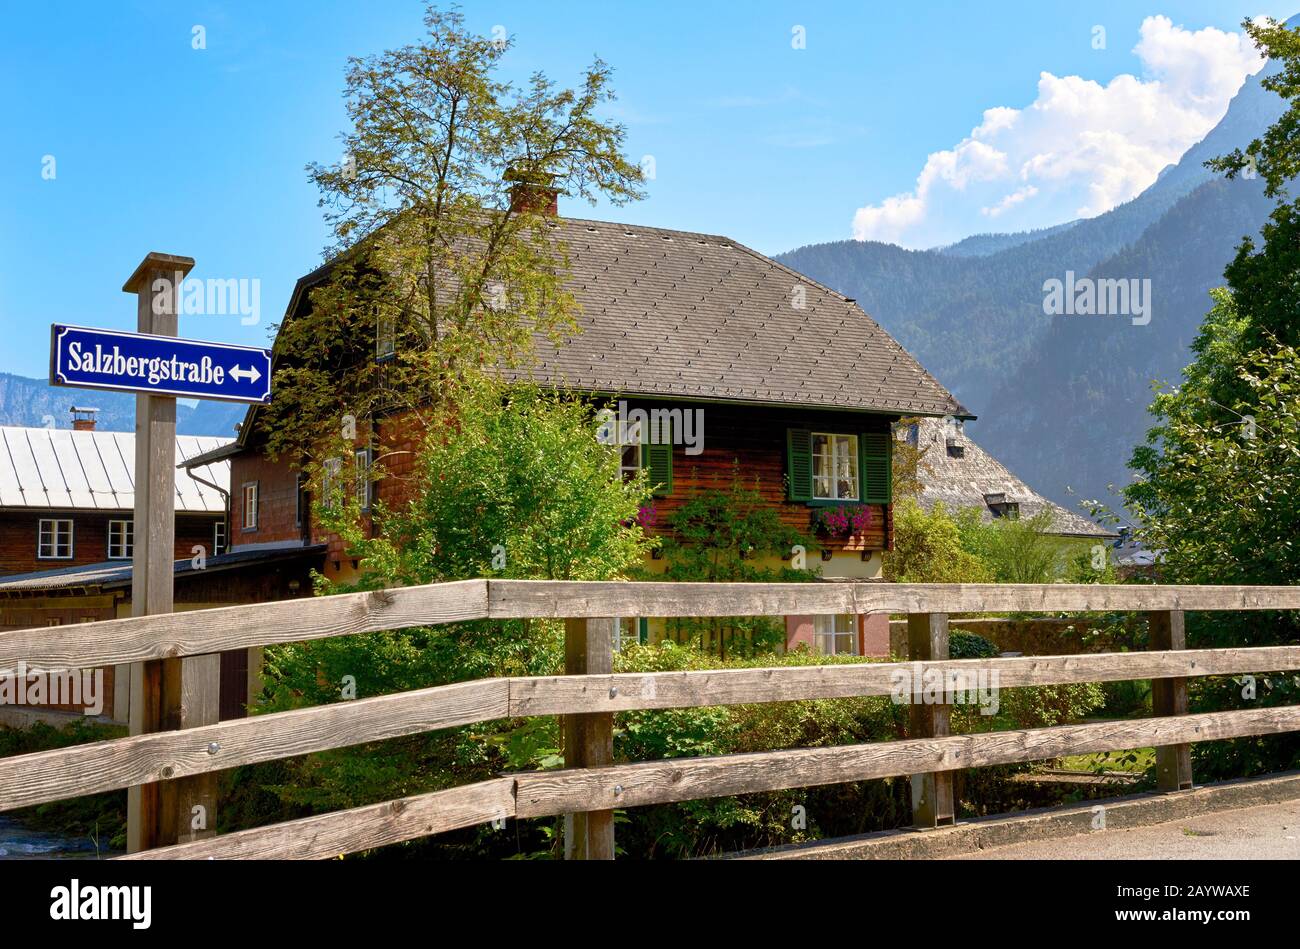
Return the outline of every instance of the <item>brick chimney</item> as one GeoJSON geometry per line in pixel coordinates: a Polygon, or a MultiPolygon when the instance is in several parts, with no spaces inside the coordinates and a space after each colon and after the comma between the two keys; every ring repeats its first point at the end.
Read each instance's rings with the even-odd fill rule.
{"type": "Polygon", "coordinates": [[[504,173],[503,180],[512,183],[509,190],[511,211],[540,213],[549,216],[558,216],[558,199],[559,189],[553,186],[554,175],[542,172],[533,172],[511,168],[504,173]]]}
{"type": "Polygon", "coordinates": [[[95,407],[85,407],[71,406],[70,410],[73,418],[73,431],[94,431],[96,426],[96,417],[99,409],[95,407]]]}

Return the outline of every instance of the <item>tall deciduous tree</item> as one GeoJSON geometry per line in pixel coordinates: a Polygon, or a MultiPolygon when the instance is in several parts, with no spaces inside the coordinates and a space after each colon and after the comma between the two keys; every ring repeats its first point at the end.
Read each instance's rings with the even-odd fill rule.
{"type": "MultiPolygon", "coordinates": [[[[1150,409],[1157,422],[1129,462],[1139,479],[1124,490],[1126,502],[1140,520],[1140,534],[1149,546],[1162,552],[1161,577],[1172,582],[1224,584],[1293,584],[1300,580],[1300,356],[1300,204],[1288,196],[1290,183],[1300,170],[1300,34],[1271,21],[1243,26],[1279,67],[1262,84],[1287,99],[1288,110],[1258,141],[1208,164],[1230,176],[1257,173],[1265,178],[1267,194],[1278,202],[1262,232],[1263,245],[1245,237],[1225,274],[1229,287],[1212,292],[1214,305],[1192,347],[1194,358],[1180,387],[1158,393],[1150,409]]],[[[1294,767],[1300,759],[1300,742],[1294,734],[1196,746],[1198,775],[1238,777],[1272,769],[1294,767]]],[[[1228,646],[1293,642],[1300,627],[1293,613],[1191,614],[1188,625],[1189,646],[1228,646]]],[[[1191,702],[1197,711],[1294,703],[1300,695],[1300,679],[1292,675],[1260,675],[1247,684],[1221,679],[1194,679],[1191,702]]]]}
{"type": "Polygon", "coordinates": [[[595,202],[598,196],[616,204],[640,197],[641,171],[623,156],[625,129],[600,117],[601,106],[613,98],[610,68],[597,58],[576,89],[560,88],[539,71],[522,88],[497,76],[512,41],[478,36],[467,30],[462,14],[429,8],[424,18],[427,34],[420,42],[349,62],[345,95],[351,128],[342,135],[343,155],[337,164],[308,166],[335,238],[325,254],[333,261],[329,282],[313,293],[310,312],[281,326],[277,340],[276,399],[261,415],[271,453],[319,457],[321,432],[333,431],[344,414],[360,421],[396,409],[425,413],[432,420],[470,374],[529,367],[536,338],[558,339],[574,326],[574,303],[563,287],[568,261],[542,206],[557,191],[595,202]],[[523,188],[526,200],[511,201],[511,194],[523,188]]]}

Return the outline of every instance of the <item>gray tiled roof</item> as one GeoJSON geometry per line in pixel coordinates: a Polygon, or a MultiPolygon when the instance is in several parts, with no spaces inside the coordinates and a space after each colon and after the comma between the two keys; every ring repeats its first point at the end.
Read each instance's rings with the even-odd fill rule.
{"type": "Polygon", "coordinates": [[[791,269],[723,236],[558,217],[553,226],[568,252],[570,264],[569,290],[577,297],[579,333],[557,347],[547,344],[539,349],[540,367],[531,374],[543,381],[588,391],[914,414],[969,415],[966,409],[854,302],[791,269]]]}
{"type": "Polygon", "coordinates": [[[995,458],[987,453],[965,433],[961,434],[962,452],[959,457],[948,453],[946,425],[941,419],[922,419],[917,424],[917,446],[923,450],[922,463],[924,467],[919,476],[922,488],[920,502],[928,508],[941,501],[948,510],[973,507],[980,510],[982,521],[991,521],[994,515],[989,505],[989,496],[1003,495],[1002,501],[1019,505],[1019,516],[1024,520],[1047,510],[1051,515],[1053,533],[1065,536],[1112,538],[1119,536],[1078,513],[1074,513],[1038,494],[995,458]]]}

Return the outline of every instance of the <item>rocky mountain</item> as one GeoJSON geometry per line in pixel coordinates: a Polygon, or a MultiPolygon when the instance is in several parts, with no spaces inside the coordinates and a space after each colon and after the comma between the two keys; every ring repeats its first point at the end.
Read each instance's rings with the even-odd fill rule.
{"type": "Polygon", "coordinates": [[[1247,145],[1283,113],[1283,101],[1261,87],[1258,75],[1247,80],[1216,127],[1138,197],[1099,216],[1029,233],[978,235],[941,250],[913,251],[875,242],[843,241],[797,248],[777,259],[855,299],[980,418],[968,427],[970,435],[1041,493],[1072,508],[1083,498],[1107,498],[1107,485],[1127,482],[1126,462],[1151,423],[1147,413],[1153,379],[1176,383],[1190,358],[1188,346],[1209,306],[1208,289],[1223,284],[1222,273],[1242,236],[1257,234],[1270,209],[1259,180],[1223,181],[1203,166],[1207,159],[1247,145]],[[1081,277],[1151,280],[1151,322],[1141,327],[1124,317],[1045,316],[1045,281],[1066,279],[1067,271],[1081,277]]]}

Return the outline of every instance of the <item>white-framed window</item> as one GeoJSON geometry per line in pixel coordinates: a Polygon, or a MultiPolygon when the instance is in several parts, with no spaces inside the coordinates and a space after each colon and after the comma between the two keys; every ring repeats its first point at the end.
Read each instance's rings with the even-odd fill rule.
{"type": "Polygon", "coordinates": [[[255,531],[258,526],[259,482],[253,481],[244,484],[242,492],[242,529],[246,531],[255,531]]]}
{"type": "Polygon", "coordinates": [[[73,521],[69,519],[49,519],[43,518],[39,520],[37,553],[38,559],[73,559],[73,521]]]}
{"type": "Polygon", "coordinates": [[[334,457],[326,460],[322,466],[321,483],[321,505],[326,509],[333,510],[338,508],[346,488],[346,482],[340,479],[343,463],[342,458],[334,457]]]}
{"type": "Polygon", "coordinates": [[[632,618],[620,618],[616,622],[614,647],[615,651],[622,651],[625,647],[635,645],[641,642],[641,630],[646,620],[634,617],[632,618]]]}
{"type": "Polygon", "coordinates": [[[225,553],[228,547],[228,526],[226,520],[223,518],[214,523],[213,530],[213,537],[212,552],[213,556],[218,556],[225,553]]]}
{"type": "Polygon", "coordinates": [[[376,362],[388,362],[395,357],[396,349],[396,323],[394,318],[387,314],[380,314],[377,319],[376,332],[376,362]]]}
{"type": "Polygon", "coordinates": [[[354,470],[355,480],[354,491],[362,510],[369,510],[372,498],[372,482],[370,477],[371,459],[371,452],[368,448],[354,450],[354,470]]]}
{"type": "Polygon", "coordinates": [[[620,473],[624,480],[632,480],[637,476],[642,467],[642,423],[638,421],[626,426],[626,441],[619,446],[621,454],[620,463],[620,473]]]}
{"type": "Polygon", "coordinates": [[[813,477],[813,498],[825,500],[856,500],[860,498],[859,484],[858,441],[857,436],[814,432],[811,437],[813,477]]]}
{"type": "Polygon", "coordinates": [[[829,655],[856,655],[857,645],[856,616],[849,614],[841,615],[819,615],[814,617],[814,628],[817,653],[829,655]]]}
{"type": "Polygon", "coordinates": [[[133,520],[110,520],[108,524],[108,538],[107,551],[108,559],[131,559],[133,555],[133,543],[134,539],[133,520]]]}

